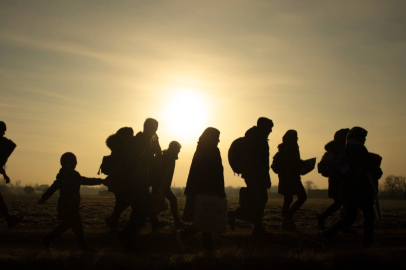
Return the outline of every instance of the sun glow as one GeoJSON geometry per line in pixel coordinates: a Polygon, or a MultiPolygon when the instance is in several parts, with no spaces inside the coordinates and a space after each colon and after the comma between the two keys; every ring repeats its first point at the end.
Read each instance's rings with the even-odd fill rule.
{"type": "Polygon", "coordinates": [[[205,98],[199,92],[192,90],[183,90],[178,92],[170,98],[170,101],[164,109],[163,114],[165,122],[164,125],[166,130],[174,137],[172,140],[184,139],[190,140],[197,139],[206,127],[208,115],[208,107],[205,98]]]}

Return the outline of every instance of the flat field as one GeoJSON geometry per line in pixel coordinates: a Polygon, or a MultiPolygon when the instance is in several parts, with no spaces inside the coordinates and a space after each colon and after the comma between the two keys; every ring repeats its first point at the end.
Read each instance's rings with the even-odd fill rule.
{"type": "MultiPolygon", "coordinates": [[[[235,231],[229,231],[225,234],[213,236],[214,251],[205,253],[201,249],[201,238],[199,234],[187,241],[185,250],[179,251],[173,236],[172,218],[169,210],[160,214],[159,219],[168,221],[171,225],[157,233],[152,233],[149,224],[142,231],[139,242],[147,251],[143,253],[129,253],[122,250],[115,234],[105,227],[104,220],[111,212],[114,204],[114,197],[82,197],[81,212],[87,243],[98,251],[88,254],[82,254],[78,250],[74,236],[70,231],[54,241],[52,252],[44,250],[41,244],[41,238],[51,231],[59,222],[56,218],[56,209],[57,197],[52,197],[43,207],[35,204],[39,197],[4,195],[11,212],[24,214],[24,220],[15,228],[7,230],[5,221],[0,220],[0,269],[110,269],[114,268],[127,269],[253,269],[271,268],[278,269],[313,269],[317,268],[344,269],[406,269],[406,201],[385,200],[381,201],[384,223],[383,227],[376,226],[374,246],[365,250],[362,246],[362,218],[353,226],[359,233],[355,235],[340,234],[331,240],[317,237],[318,230],[315,216],[329,206],[332,201],[328,199],[309,199],[294,218],[299,230],[293,233],[285,231],[280,228],[282,220],[281,215],[282,199],[269,199],[265,212],[264,227],[274,235],[266,239],[255,239],[251,237],[252,224],[237,221],[235,231]]],[[[238,207],[238,199],[231,197],[228,201],[229,210],[238,207]]],[[[131,211],[128,209],[123,213],[120,225],[125,225],[131,211]]],[[[180,215],[184,210],[185,198],[178,198],[180,215]]],[[[340,217],[338,213],[327,220],[327,228],[340,217]]]]}

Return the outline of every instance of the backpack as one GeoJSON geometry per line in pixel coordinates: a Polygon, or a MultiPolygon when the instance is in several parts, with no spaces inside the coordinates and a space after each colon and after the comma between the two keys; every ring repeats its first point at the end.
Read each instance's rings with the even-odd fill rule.
{"type": "Polygon", "coordinates": [[[278,152],[274,155],[273,160],[271,167],[274,172],[274,173],[278,174],[282,173],[285,169],[285,168],[284,164],[283,159],[280,152],[278,152]]]}
{"type": "Polygon", "coordinates": [[[232,142],[228,152],[228,160],[230,165],[232,169],[237,175],[242,174],[246,160],[246,138],[244,137],[240,137],[232,142]]]}
{"type": "Polygon", "coordinates": [[[336,182],[346,182],[351,181],[351,172],[348,158],[344,152],[339,154],[339,155],[334,162],[330,165],[328,174],[331,181],[336,182]]]}
{"type": "Polygon", "coordinates": [[[98,172],[97,174],[100,175],[100,173],[102,173],[106,175],[110,175],[112,173],[113,169],[113,167],[111,155],[107,156],[104,156],[98,172]]]}

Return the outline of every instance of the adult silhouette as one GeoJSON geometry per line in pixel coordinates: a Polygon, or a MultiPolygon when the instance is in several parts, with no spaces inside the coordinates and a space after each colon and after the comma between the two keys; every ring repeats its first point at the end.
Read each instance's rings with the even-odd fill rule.
{"type": "MultiPolygon", "coordinates": [[[[200,137],[197,148],[193,157],[185,189],[186,201],[185,209],[183,215],[183,220],[187,222],[193,222],[196,202],[196,195],[203,194],[215,195],[225,199],[226,196],[224,186],[224,178],[222,161],[220,152],[218,147],[220,131],[209,126],[200,137]]],[[[176,234],[176,239],[179,245],[183,246],[183,241],[187,239],[198,232],[191,225],[182,231],[178,231],[176,234]]],[[[202,244],[204,249],[211,249],[211,240],[212,234],[207,232],[203,232],[202,237],[202,244]]]]}
{"type": "Polygon", "coordinates": [[[150,174],[152,174],[151,181],[152,188],[151,195],[159,198],[164,197],[168,199],[170,203],[171,211],[174,221],[175,225],[175,229],[181,229],[186,226],[181,222],[178,214],[177,199],[171,190],[171,186],[176,164],[181,147],[180,143],[176,141],[171,141],[167,150],[162,151],[162,156],[155,166],[150,174]]]}
{"type": "Polygon", "coordinates": [[[154,230],[164,227],[166,223],[159,222],[153,212],[148,182],[150,165],[151,166],[156,158],[160,158],[161,154],[161,150],[156,132],[158,128],[158,121],[149,117],[144,123],[143,131],[138,132],[134,137],[129,140],[123,167],[128,168],[124,177],[128,180],[123,182],[123,188],[127,190],[130,194],[131,202],[131,215],[126,227],[119,233],[119,239],[124,247],[137,250],[140,248],[136,243],[135,237],[139,228],[143,226],[146,218],[148,217],[154,230]]]}
{"type": "Polygon", "coordinates": [[[366,137],[368,133],[366,130],[360,127],[354,127],[348,133],[345,151],[345,159],[342,163],[347,170],[340,170],[343,175],[342,179],[343,189],[343,203],[346,214],[344,218],[336,223],[328,230],[320,234],[325,237],[333,237],[341,231],[351,226],[356,219],[358,207],[362,210],[364,217],[364,246],[370,246],[373,242],[373,237],[375,214],[373,206],[374,202],[374,186],[373,179],[379,179],[382,175],[382,171],[377,163],[372,159],[370,154],[365,146],[366,137]]]}
{"type": "Polygon", "coordinates": [[[235,227],[235,219],[252,219],[254,223],[254,228],[252,232],[252,236],[264,236],[268,234],[263,228],[262,222],[265,206],[268,200],[267,189],[271,188],[271,181],[269,171],[269,152],[268,137],[271,132],[274,125],[271,119],[262,117],[257,120],[257,126],[252,127],[245,133],[244,150],[244,162],[242,172],[242,178],[244,179],[247,186],[245,195],[239,207],[234,211],[228,211],[228,223],[233,230],[235,227]]]}
{"type": "MultiPolygon", "coordinates": [[[[4,167],[7,162],[9,157],[15,149],[16,145],[10,140],[4,137],[7,128],[6,124],[2,121],[0,121],[0,174],[2,174],[7,183],[10,183],[10,179],[7,175],[5,171],[4,167]]],[[[22,217],[17,215],[10,215],[9,210],[3,196],[2,196],[0,192],[0,213],[2,217],[6,220],[8,228],[13,228],[20,220],[21,222],[22,217]]]]}
{"type": "Polygon", "coordinates": [[[318,172],[324,176],[324,177],[328,177],[328,196],[334,200],[333,204],[330,205],[324,212],[317,216],[318,225],[321,230],[325,230],[325,220],[332,214],[340,209],[342,205],[341,196],[342,191],[341,184],[342,182],[340,178],[333,174],[330,175],[330,169],[332,165],[338,163],[345,154],[344,150],[348,133],[350,129],[346,128],[337,131],[334,135],[334,140],[329,142],[325,146],[325,151],[326,151],[318,165],[318,172]]]}
{"type": "Polygon", "coordinates": [[[119,219],[121,214],[125,209],[131,205],[131,195],[126,188],[126,173],[129,168],[123,165],[126,163],[122,161],[125,159],[126,149],[130,140],[134,135],[133,129],[129,127],[124,127],[119,129],[116,133],[108,137],[106,141],[106,145],[111,149],[111,155],[109,161],[110,170],[109,175],[109,179],[112,179],[108,184],[109,191],[113,192],[115,196],[116,202],[111,216],[105,219],[106,224],[111,228],[113,232],[118,231],[118,227],[119,219]]]}
{"type": "Polygon", "coordinates": [[[282,139],[283,142],[278,146],[278,152],[274,157],[272,168],[278,175],[279,180],[278,193],[284,195],[284,200],[282,212],[283,220],[282,228],[290,230],[295,229],[296,225],[293,221],[293,216],[304,203],[307,199],[307,195],[304,187],[302,183],[300,174],[301,168],[305,165],[301,159],[298,143],[298,135],[296,130],[288,130],[285,134],[282,139]],[[297,195],[298,199],[292,204],[294,195],[297,195]]]}

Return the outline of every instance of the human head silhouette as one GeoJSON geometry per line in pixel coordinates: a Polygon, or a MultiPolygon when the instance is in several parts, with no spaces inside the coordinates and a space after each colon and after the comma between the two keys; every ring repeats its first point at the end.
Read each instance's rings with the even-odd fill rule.
{"type": "Polygon", "coordinates": [[[167,152],[168,150],[168,154],[169,153],[177,158],[181,148],[182,147],[179,142],[175,141],[171,141],[173,142],[170,142],[169,146],[167,152]]]}
{"type": "Polygon", "coordinates": [[[348,132],[351,130],[347,128],[344,129],[341,129],[336,132],[334,136],[334,141],[335,141],[341,144],[345,144],[347,138],[348,132]]]}
{"type": "Polygon", "coordinates": [[[262,134],[264,134],[267,138],[272,131],[273,125],[274,127],[273,121],[265,117],[260,117],[257,121],[257,127],[262,134]]]}
{"type": "Polygon", "coordinates": [[[75,169],[77,164],[77,159],[75,155],[74,154],[70,152],[67,152],[63,154],[60,159],[60,163],[63,168],[75,169]]]}
{"type": "Polygon", "coordinates": [[[293,130],[288,130],[283,137],[283,142],[290,143],[299,141],[298,140],[298,136],[297,131],[293,130]]]}
{"type": "Polygon", "coordinates": [[[158,128],[158,121],[152,118],[147,118],[145,122],[144,123],[144,127],[143,132],[145,136],[149,139],[150,139],[155,135],[158,128]]]}
{"type": "Polygon", "coordinates": [[[219,141],[220,132],[218,129],[211,127],[209,127],[205,129],[205,130],[199,138],[199,144],[210,145],[217,146],[220,140],[219,141]]]}
{"type": "Polygon", "coordinates": [[[348,133],[347,138],[347,142],[349,139],[353,139],[358,141],[363,144],[365,144],[366,138],[366,137],[368,133],[364,128],[360,127],[353,127],[348,133]]]}
{"type": "Polygon", "coordinates": [[[130,127],[122,127],[115,133],[121,137],[124,142],[128,142],[134,135],[134,132],[132,128],[130,127]]]}
{"type": "Polygon", "coordinates": [[[2,121],[0,121],[0,138],[4,136],[7,129],[6,124],[2,121]]]}

